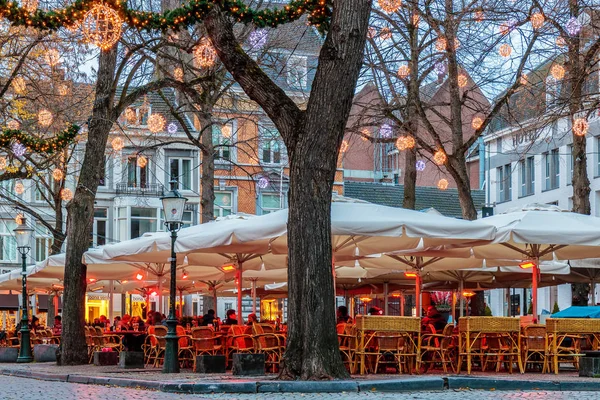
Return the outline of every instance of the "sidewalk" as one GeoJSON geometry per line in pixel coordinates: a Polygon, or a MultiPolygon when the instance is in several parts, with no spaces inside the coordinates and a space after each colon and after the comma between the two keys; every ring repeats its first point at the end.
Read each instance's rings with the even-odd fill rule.
{"type": "Polygon", "coordinates": [[[70,366],[58,366],[54,363],[34,363],[30,364],[0,364],[0,374],[44,380],[123,387],[177,393],[199,394],[214,393],[275,393],[279,392],[322,393],[357,392],[363,391],[400,392],[435,391],[467,389],[494,390],[591,391],[600,391],[600,379],[586,378],[579,377],[576,372],[563,372],[559,375],[538,373],[514,374],[496,373],[492,372],[455,375],[448,375],[429,373],[422,375],[379,375],[353,376],[351,380],[341,381],[276,381],[275,375],[255,376],[244,378],[234,377],[231,373],[223,374],[196,374],[185,370],[179,374],[162,374],[160,369],[126,370],[114,366],[98,367],[92,365],[70,366]]]}

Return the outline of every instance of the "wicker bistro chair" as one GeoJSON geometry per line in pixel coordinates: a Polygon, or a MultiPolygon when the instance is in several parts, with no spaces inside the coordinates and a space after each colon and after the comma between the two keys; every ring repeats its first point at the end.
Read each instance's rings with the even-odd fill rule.
{"type": "Polygon", "coordinates": [[[360,364],[360,374],[364,374],[367,368],[366,361],[370,358],[375,358],[375,366],[378,367],[377,360],[381,354],[379,349],[382,342],[385,348],[393,345],[400,347],[399,351],[398,360],[403,361],[397,365],[404,364],[407,371],[412,373],[413,367],[420,368],[421,323],[420,318],[416,317],[380,316],[364,316],[358,315],[356,318],[356,326],[358,339],[358,343],[356,351],[356,359],[360,364]]]}
{"type": "Polygon", "coordinates": [[[167,327],[160,325],[154,325],[154,335],[149,334],[146,340],[152,345],[152,349],[150,351],[150,355],[148,360],[148,364],[152,363],[153,367],[158,367],[164,360],[164,356],[166,344],[165,338],[168,331],[167,327]]]}
{"type": "Polygon", "coordinates": [[[356,327],[349,324],[342,323],[337,325],[338,339],[340,353],[342,357],[344,363],[348,369],[351,374],[355,373],[355,357],[357,345],[357,334],[356,327]]]}
{"type": "Polygon", "coordinates": [[[223,346],[219,342],[221,335],[216,335],[211,327],[196,327],[191,330],[191,339],[195,356],[202,355],[215,355],[223,352],[223,346]]]}
{"type": "Polygon", "coordinates": [[[421,336],[421,364],[424,365],[426,370],[432,365],[439,364],[441,365],[444,373],[448,373],[448,364],[454,373],[456,370],[456,347],[453,338],[453,332],[454,326],[451,324],[447,324],[441,334],[426,333],[421,336]]]}
{"type": "Polygon", "coordinates": [[[482,364],[483,369],[487,361],[493,356],[497,363],[501,360],[508,363],[510,373],[512,373],[513,363],[517,363],[520,373],[524,372],[522,365],[520,343],[521,345],[519,319],[510,317],[464,317],[459,320],[459,342],[458,365],[457,371],[459,374],[462,367],[463,360],[466,360],[467,368],[467,374],[471,373],[473,358],[480,357],[482,364]],[[487,334],[493,334],[489,337],[502,337],[497,347],[492,346],[491,348],[483,342],[487,334]]]}
{"type": "Polygon", "coordinates": [[[265,363],[267,367],[270,365],[273,373],[278,368],[285,348],[285,336],[273,333],[266,333],[262,324],[253,324],[252,328],[254,341],[256,347],[256,351],[265,354],[265,363]]]}
{"type": "Polygon", "coordinates": [[[187,335],[184,327],[180,325],[176,325],[176,331],[178,338],[179,336],[178,345],[178,357],[181,367],[188,366],[192,365],[195,361],[194,352],[194,348],[192,343],[191,336],[187,335]]]}
{"type": "Polygon", "coordinates": [[[557,375],[559,373],[559,363],[572,363],[577,369],[579,357],[584,356],[581,353],[581,344],[584,339],[592,341],[592,349],[597,350],[600,338],[600,320],[596,319],[567,318],[563,319],[554,319],[550,318],[546,320],[546,325],[548,340],[548,358],[553,362],[551,367],[557,375]]]}
{"type": "Polygon", "coordinates": [[[120,336],[116,335],[105,334],[101,327],[95,327],[95,336],[93,336],[94,340],[95,347],[95,351],[102,351],[103,348],[110,348],[111,350],[119,352],[123,349],[122,341],[120,336]]]}
{"type": "Polygon", "coordinates": [[[542,373],[548,372],[548,359],[547,355],[548,351],[548,340],[546,332],[546,326],[532,324],[524,327],[523,332],[521,349],[522,351],[522,362],[525,370],[527,370],[527,366],[531,366],[536,365],[541,366],[542,373]]]}
{"type": "Polygon", "coordinates": [[[228,362],[231,358],[233,353],[255,353],[257,348],[254,337],[252,335],[252,327],[243,325],[231,325],[229,333],[227,337],[227,352],[226,354],[228,362]]]}

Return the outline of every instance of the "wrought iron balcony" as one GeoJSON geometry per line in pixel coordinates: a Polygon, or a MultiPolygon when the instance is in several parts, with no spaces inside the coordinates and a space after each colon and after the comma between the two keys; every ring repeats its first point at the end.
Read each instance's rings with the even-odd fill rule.
{"type": "Polygon", "coordinates": [[[126,182],[117,183],[116,188],[116,195],[119,196],[144,197],[160,197],[164,196],[164,185],[160,184],[150,184],[138,185],[126,182]]]}

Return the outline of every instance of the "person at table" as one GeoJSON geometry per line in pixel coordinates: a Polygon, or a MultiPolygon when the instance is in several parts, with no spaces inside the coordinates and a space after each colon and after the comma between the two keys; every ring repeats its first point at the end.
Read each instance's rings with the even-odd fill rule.
{"type": "Polygon", "coordinates": [[[339,306],[337,309],[337,324],[344,323],[352,324],[352,319],[349,315],[348,312],[348,308],[345,306],[339,306]]]}
{"type": "Polygon", "coordinates": [[[43,329],[42,328],[39,322],[39,318],[35,316],[32,316],[31,323],[29,328],[30,330],[35,332],[43,329]]]}
{"type": "Polygon", "coordinates": [[[143,331],[145,330],[145,326],[143,320],[141,320],[141,318],[137,316],[133,316],[131,320],[131,326],[134,327],[135,327],[137,323],[138,331],[143,331]]]}
{"type": "Polygon", "coordinates": [[[371,307],[368,312],[368,315],[372,316],[383,315],[383,311],[381,308],[374,306],[376,307],[371,307]]]}
{"type": "Polygon", "coordinates": [[[258,323],[259,322],[255,313],[252,313],[248,315],[247,321],[246,325],[248,326],[252,326],[254,323],[258,323]]]}
{"type": "Polygon", "coordinates": [[[54,319],[54,322],[52,330],[53,331],[53,335],[60,336],[62,332],[62,319],[60,315],[56,315],[54,319]]]}
{"type": "Polygon", "coordinates": [[[429,306],[427,310],[427,314],[422,320],[422,324],[423,328],[427,328],[428,325],[433,325],[437,331],[443,330],[446,325],[446,319],[439,312],[435,306],[429,306]]]}
{"type": "Polygon", "coordinates": [[[207,313],[202,318],[202,326],[206,326],[213,325],[215,321],[216,317],[215,314],[215,310],[211,309],[209,309],[207,313]]]}
{"type": "Polygon", "coordinates": [[[131,326],[130,321],[131,323],[131,316],[128,314],[124,314],[121,319],[120,325],[122,330],[130,330],[131,326]]]}
{"type": "Polygon", "coordinates": [[[237,325],[238,323],[237,318],[236,311],[232,309],[231,309],[227,311],[226,315],[226,319],[223,324],[226,325],[237,325]]]}

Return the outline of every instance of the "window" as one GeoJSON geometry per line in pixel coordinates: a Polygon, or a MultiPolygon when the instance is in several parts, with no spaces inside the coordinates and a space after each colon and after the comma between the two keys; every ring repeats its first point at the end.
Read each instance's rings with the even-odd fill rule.
{"type": "Polygon", "coordinates": [[[281,196],[277,193],[263,193],[259,196],[261,201],[260,208],[261,214],[268,214],[281,209],[286,208],[285,200],[285,196],[281,196]]]}
{"type": "Polygon", "coordinates": [[[148,232],[157,232],[157,209],[153,208],[149,208],[131,207],[131,218],[130,237],[131,239],[139,237],[148,232]]]}
{"type": "Polygon", "coordinates": [[[53,242],[53,239],[47,228],[43,225],[39,223],[36,224],[35,243],[35,260],[38,262],[45,260],[48,256],[53,242]]]}
{"type": "MultiPolygon", "coordinates": [[[[600,137],[596,137],[596,169],[595,174],[596,176],[600,176],[600,137]]],[[[571,145],[571,151],[573,151],[573,145],[571,145]]],[[[573,155],[573,166],[575,157],[573,155]]]]}
{"type": "MultiPolygon", "coordinates": [[[[567,164],[568,174],[567,181],[567,185],[571,185],[572,183],[574,166],[573,145],[571,144],[567,146],[567,159],[568,157],[567,164]]],[[[600,160],[598,163],[597,169],[597,173],[600,173],[600,160]]]]}
{"type": "Polygon", "coordinates": [[[129,156],[127,162],[127,183],[128,187],[139,188],[147,188],[150,181],[148,170],[150,162],[150,160],[148,160],[146,165],[142,167],[138,166],[137,159],[139,157],[135,156],[129,156]]]}
{"type": "Polygon", "coordinates": [[[502,152],[502,138],[498,138],[496,142],[496,152],[497,154],[501,154],[502,152]]]}
{"type": "Polygon", "coordinates": [[[273,127],[267,127],[261,126],[259,130],[260,152],[261,162],[267,164],[280,164],[282,161],[282,150],[283,146],[277,130],[273,127]]]}
{"type": "Polygon", "coordinates": [[[546,79],[546,108],[549,109],[557,105],[559,99],[560,85],[560,81],[555,78],[550,74],[546,79]]]}
{"type": "Polygon", "coordinates": [[[512,171],[511,164],[508,164],[497,168],[497,176],[498,198],[498,202],[512,201],[512,171]]]}
{"type": "Polygon", "coordinates": [[[212,129],[213,139],[213,143],[215,154],[215,160],[231,160],[231,153],[232,141],[233,129],[232,124],[218,125],[220,124],[213,124],[212,129]]]}
{"type": "Polygon", "coordinates": [[[534,157],[532,156],[520,161],[520,181],[521,185],[520,192],[520,197],[528,196],[534,194],[535,173],[534,162],[534,157]]]}
{"type": "Polygon", "coordinates": [[[183,190],[193,190],[192,183],[192,159],[188,158],[169,158],[169,180],[177,180],[179,184],[179,188],[183,190]]]}
{"type": "Polygon", "coordinates": [[[307,58],[302,56],[290,56],[287,62],[286,69],[287,67],[287,82],[290,87],[297,89],[306,89],[307,67],[307,58]]]}
{"type": "Polygon", "coordinates": [[[93,247],[101,246],[107,244],[107,229],[108,213],[108,209],[104,208],[94,208],[94,219],[92,237],[91,243],[93,247]]]}
{"type": "MultiPolygon", "coordinates": [[[[184,211],[183,213],[182,224],[182,228],[189,227],[193,225],[194,223],[194,211],[184,211]]],[[[160,209],[160,219],[158,228],[159,230],[163,230],[165,229],[164,220],[164,210],[160,209]]]]}
{"type": "Polygon", "coordinates": [[[543,153],[544,159],[545,170],[544,190],[550,190],[555,189],[559,187],[559,149],[555,149],[550,152],[543,153]]]}
{"type": "Polygon", "coordinates": [[[234,213],[233,202],[233,191],[220,191],[215,193],[214,210],[214,214],[215,218],[220,217],[226,216],[234,213]]]}
{"type": "Polygon", "coordinates": [[[16,223],[12,220],[4,220],[0,222],[0,251],[1,261],[13,262],[17,262],[17,249],[16,242],[13,231],[16,227],[16,223]]]}

